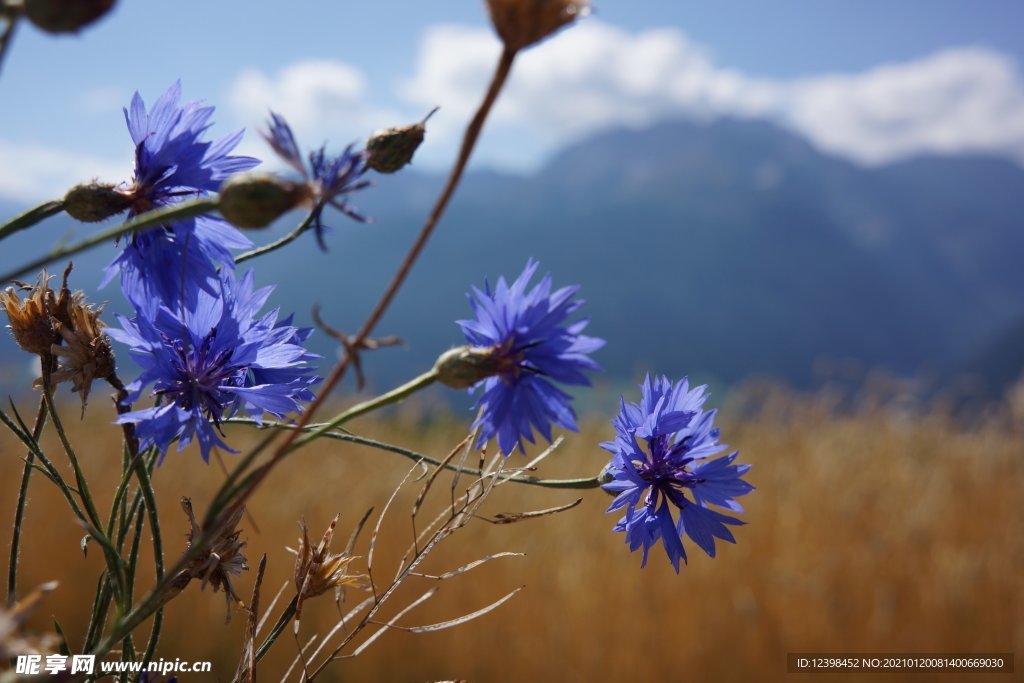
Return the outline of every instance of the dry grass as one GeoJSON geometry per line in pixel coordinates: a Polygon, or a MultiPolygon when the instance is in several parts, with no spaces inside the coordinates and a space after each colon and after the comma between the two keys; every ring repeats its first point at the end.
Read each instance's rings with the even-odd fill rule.
{"type": "MultiPolygon", "coordinates": [[[[723,433],[754,467],[749,479],[759,488],[747,498],[747,524],[714,560],[691,550],[690,564],[677,576],[663,555],[655,554],[646,570],[610,530],[615,519],[602,513],[610,498],[598,491],[587,492],[582,506],[556,517],[509,526],[471,525],[434,554],[426,570],[442,571],[491,552],[521,549],[528,557],[501,559],[443,585],[437,596],[401,622],[407,625],[428,623],[475,610],[523,583],[527,589],[497,611],[466,626],[434,634],[390,633],[357,659],[334,664],[330,680],[419,681],[456,678],[474,681],[733,681],[786,679],[785,656],[788,651],[1024,652],[1024,606],[1021,580],[1024,552],[1020,507],[1024,469],[1021,426],[1005,417],[971,429],[958,428],[939,412],[909,415],[873,405],[839,418],[826,399],[792,399],[774,393],[750,419],[725,421],[723,433]]],[[[340,511],[339,546],[367,506],[380,505],[410,465],[396,456],[334,442],[308,449],[274,475],[250,508],[259,531],[246,524],[250,565],[269,554],[263,604],[290,576],[298,518],[305,518],[315,536],[340,511]]],[[[32,483],[20,582],[23,589],[50,578],[62,582],[45,606],[78,644],[100,565],[97,551],[84,558],[78,547],[81,534],[50,485],[38,476],[32,483]]],[[[223,597],[192,586],[169,607],[160,657],[214,660],[214,679],[230,680],[242,642],[244,615],[225,626],[223,597]]],[[[189,494],[200,510],[223,475],[216,464],[205,466],[192,451],[170,455],[155,476],[169,555],[182,547],[187,524],[176,501],[189,494]]],[[[79,438],[89,474],[107,505],[120,458],[116,431],[100,427],[106,407],[98,397],[79,438]]],[[[462,437],[456,424],[405,420],[353,424],[358,431],[441,455],[462,437]]],[[[568,476],[597,472],[606,460],[595,444],[607,437],[608,427],[591,423],[544,466],[544,476],[568,476]]],[[[573,500],[573,493],[509,485],[490,499],[490,511],[542,508],[573,500]]],[[[7,435],[0,435],[4,514],[13,509],[21,451],[7,435]]],[[[398,513],[385,528],[380,567],[393,567],[412,534],[407,514],[398,513]]],[[[338,616],[327,595],[305,606],[303,632],[324,631],[338,616]]],[[[261,671],[263,680],[277,680],[296,646],[288,635],[261,671]]],[[[243,595],[251,591],[252,571],[238,582],[243,595]]],[[[245,442],[244,430],[234,430],[233,443],[245,442]]]]}

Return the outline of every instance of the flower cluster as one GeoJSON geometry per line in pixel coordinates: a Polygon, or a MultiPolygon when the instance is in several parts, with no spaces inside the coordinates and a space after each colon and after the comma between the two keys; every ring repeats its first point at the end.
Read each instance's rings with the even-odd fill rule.
{"type": "MultiPolygon", "coordinates": [[[[119,317],[122,329],[110,330],[110,337],[126,345],[142,372],[127,388],[129,401],[135,402],[151,384],[156,405],[123,413],[118,422],[132,424],[141,449],[155,448],[163,455],[176,439],[181,450],[195,439],[206,461],[215,445],[230,450],[222,439],[221,423],[241,411],[259,422],[265,413],[281,418],[301,410],[301,402],[314,398],[309,387],[317,381],[309,362],[316,358],[303,345],[312,330],[294,327],[289,319],[279,319],[278,310],[259,315],[273,288],[255,289],[252,271],[237,279],[231,249],[253,246],[242,234],[219,218],[202,216],[133,235],[125,249],[107,270],[107,280],[119,271],[123,292],[136,311],[132,318],[119,317]]],[[[216,191],[225,179],[259,164],[257,159],[229,155],[242,139],[241,131],[212,142],[203,139],[214,109],[195,102],[181,102],[181,87],[177,82],[148,110],[137,93],[125,113],[135,150],[135,176],[131,187],[120,191],[129,201],[129,211],[132,216],[216,191]]]]}
{"type": "Polygon", "coordinates": [[[732,464],[739,453],[712,459],[727,447],[719,442],[719,430],[713,426],[715,411],[704,411],[705,387],[690,388],[686,378],[674,385],[664,376],[652,380],[649,375],[641,386],[642,396],[640,404],[621,401],[620,413],[612,420],[616,433],[615,440],[601,445],[613,455],[606,471],[605,490],[617,495],[607,512],[625,510],[614,531],[624,532],[631,551],[642,547],[645,567],[650,548],[661,540],[669,558],[678,573],[680,560],[687,561],[681,537],[685,534],[711,557],[715,556],[715,538],[731,542],[735,541],[727,526],[743,524],[740,520],[711,509],[709,504],[740,513],[744,510],[735,499],[750,492],[754,487],[741,479],[751,466],[732,464]]]}
{"type": "Polygon", "coordinates": [[[312,375],[309,361],[317,358],[302,346],[312,330],[292,327],[290,319],[278,320],[278,310],[257,316],[272,291],[271,287],[254,290],[252,270],[236,282],[233,272],[224,268],[218,276],[214,293],[199,289],[191,306],[180,307],[159,302],[137,309],[133,319],[119,318],[122,329],[109,331],[111,337],[127,345],[143,372],[128,388],[130,401],[138,398],[144,388],[151,384],[159,403],[153,407],[125,413],[118,422],[134,424],[141,448],[156,447],[162,454],[176,438],[181,450],[195,438],[206,461],[214,445],[230,450],[219,436],[222,421],[242,410],[259,422],[264,412],[280,417],[301,410],[300,402],[313,399],[309,387],[319,379],[312,375]]]}
{"type": "MultiPolygon", "coordinates": [[[[132,184],[121,191],[130,216],[174,204],[185,198],[204,197],[216,191],[224,180],[234,174],[251,169],[259,163],[258,159],[230,154],[242,139],[243,131],[238,131],[213,142],[204,139],[214,108],[195,101],[181,102],[181,85],[177,81],[148,110],[137,92],[124,114],[135,149],[135,170],[132,184]]],[[[232,250],[251,247],[252,243],[237,230],[218,217],[203,215],[132,235],[124,249],[108,267],[103,285],[120,272],[122,288],[127,298],[133,303],[156,299],[167,301],[193,298],[196,290],[207,286],[219,267],[233,267],[232,250]]]]}
{"type": "Polygon", "coordinates": [[[534,442],[533,429],[551,441],[551,423],[577,431],[575,411],[571,407],[571,397],[553,384],[590,385],[584,371],[600,370],[599,365],[588,356],[603,346],[605,340],[581,334],[588,320],[568,324],[566,320],[583,305],[584,301],[575,298],[579,286],[564,287],[553,292],[550,273],[533,287],[529,286],[539,264],[531,258],[520,276],[510,285],[501,277],[493,291],[487,284],[483,291],[474,287],[468,296],[476,319],[457,321],[468,343],[485,349],[493,370],[491,376],[478,382],[474,388],[483,390],[476,406],[480,412],[473,427],[479,427],[478,446],[495,437],[502,452],[507,455],[517,448],[523,452],[523,441],[534,442]]]}

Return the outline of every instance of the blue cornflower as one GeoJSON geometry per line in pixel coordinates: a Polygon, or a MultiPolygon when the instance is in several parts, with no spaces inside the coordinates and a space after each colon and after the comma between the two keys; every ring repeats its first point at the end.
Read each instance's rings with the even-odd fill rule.
{"type": "MultiPolygon", "coordinates": [[[[189,198],[204,196],[216,191],[224,180],[233,174],[251,169],[260,162],[254,158],[229,155],[244,135],[241,130],[213,142],[203,139],[215,108],[194,101],[181,103],[181,82],[175,82],[156,102],[148,112],[140,95],[136,92],[129,107],[124,112],[130,135],[135,145],[135,174],[131,185],[120,191],[125,195],[130,217],[189,198]]],[[[124,291],[130,300],[173,299],[180,294],[183,282],[188,290],[204,286],[219,265],[233,266],[232,249],[250,248],[253,243],[220,218],[204,215],[157,229],[148,230],[131,236],[125,249],[107,268],[104,284],[120,271],[124,291]]]]}
{"type": "Polygon", "coordinates": [[[469,343],[475,346],[489,348],[496,374],[477,383],[473,389],[484,389],[476,405],[480,412],[473,427],[479,427],[478,446],[495,436],[502,453],[507,455],[517,448],[523,453],[523,439],[533,444],[533,428],[551,442],[551,423],[576,431],[577,427],[570,396],[555,386],[554,382],[572,385],[590,385],[583,370],[600,370],[600,366],[587,355],[604,346],[604,340],[580,334],[587,325],[587,319],[566,325],[566,319],[585,303],[573,298],[579,290],[578,286],[565,287],[553,292],[550,273],[530,290],[529,284],[539,264],[531,258],[521,275],[510,285],[501,277],[493,291],[487,285],[483,291],[474,287],[469,297],[476,319],[457,321],[469,343]]]}
{"type": "Polygon", "coordinates": [[[279,156],[300,174],[309,185],[313,196],[313,223],[318,244],[326,252],[324,237],[327,227],[322,220],[322,212],[328,204],[358,221],[367,223],[369,219],[348,203],[346,196],[371,185],[370,181],[361,178],[367,170],[367,156],[365,151],[354,152],[351,144],[338,157],[327,157],[325,145],[311,152],[308,157],[309,167],[305,164],[290,126],[279,114],[271,112],[268,130],[263,136],[279,156]]]}
{"type": "Polygon", "coordinates": [[[713,424],[716,411],[701,410],[706,398],[704,385],[690,389],[686,378],[674,385],[664,376],[652,380],[649,375],[641,386],[642,399],[639,404],[622,401],[619,414],[611,421],[617,433],[614,441],[600,444],[613,455],[606,469],[604,490],[617,495],[607,512],[626,509],[614,531],[624,531],[631,551],[643,547],[642,567],[646,565],[649,549],[660,539],[677,573],[680,560],[687,561],[682,539],[684,533],[711,557],[715,555],[715,538],[735,542],[726,525],[740,525],[744,522],[707,507],[712,504],[742,514],[743,508],[734,500],[755,488],[741,479],[751,465],[733,465],[738,451],[724,457],[709,459],[727,448],[719,442],[719,431],[713,424]],[[678,511],[678,517],[673,517],[673,507],[678,511]]]}
{"type": "Polygon", "coordinates": [[[302,344],[312,331],[291,326],[291,318],[279,321],[277,309],[257,318],[273,287],[254,290],[252,271],[236,281],[233,271],[223,268],[214,284],[215,294],[199,289],[192,305],[170,302],[136,308],[136,315],[130,320],[119,315],[120,329],[109,329],[110,336],[126,345],[143,372],[128,388],[132,402],[138,398],[144,388],[152,383],[157,405],[121,415],[119,423],[133,423],[142,448],[157,447],[163,455],[174,438],[179,440],[179,451],[194,439],[198,441],[205,460],[214,445],[228,449],[219,436],[221,422],[243,408],[253,419],[260,420],[265,411],[279,418],[301,410],[300,402],[313,399],[309,386],[318,381],[308,363],[319,356],[309,353],[302,344]]]}

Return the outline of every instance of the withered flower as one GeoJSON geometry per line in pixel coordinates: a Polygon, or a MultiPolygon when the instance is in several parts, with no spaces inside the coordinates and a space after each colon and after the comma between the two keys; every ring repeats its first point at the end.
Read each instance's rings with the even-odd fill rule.
{"type": "Polygon", "coordinates": [[[340,591],[346,586],[365,588],[368,584],[366,575],[348,573],[349,565],[355,558],[348,549],[340,553],[331,553],[330,547],[339,515],[336,515],[325,532],[320,542],[315,548],[311,545],[308,534],[308,529],[304,522],[300,522],[301,535],[297,549],[287,549],[296,555],[294,579],[300,600],[319,596],[330,590],[334,590],[340,599],[340,591]]]}
{"type": "MultiPolygon", "coordinates": [[[[230,622],[232,601],[236,604],[243,605],[243,601],[236,593],[231,582],[231,575],[240,575],[242,571],[249,569],[246,558],[241,553],[246,543],[238,539],[242,531],[237,528],[245,508],[240,505],[221,533],[209,543],[195,559],[182,571],[185,583],[192,578],[201,579],[201,589],[210,584],[215,592],[224,590],[227,607],[226,621],[230,622]]],[[[180,501],[192,527],[187,535],[189,550],[202,534],[202,529],[194,515],[190,499],[184,496],[180,501]]]]}
{"type": "Polygon", "coordinates": [[[23,300],[19,297],[14,288],[10,287],[0,293],[0,304],[7,314],[10,328],[17,344],[25,351],[44,357],[48,355],[52,344],[60,339],[55,329],[50,312],[56,308],[56,297],[53,291],[48,285],[50,277],[44,270],[37,279],[35,285],[20,284],[22,288],[30,291],[23,300]]]}
{"type": "Polygon", "coordinates": [[[589,0],[487,0],[492,23],[508,50],[517,51],[540,41],[589,12],[589,0]]]}
{"type": "Polygon", "coordinates": [[[56,634],[23,634],[21,628],[32,612],[47,594],[57,587],[57,582],[53,581],[40,586],[9,608],[0,607],[0,661],[6,661],[21,655],[42,655],[53,653],[56,649],[58,642],[56,634]]]}
{"type": "Polygon", "coordinates": [[[109,337],[102,331],[105,326],[99,318],[103,306],[97,308],[85,303],[83,292],[75,292],[69,299],[65,308],[69,323],[54,320],[54,326],[64,342],[64,346],[53,344],[50,351],[60,364],[52,376],[52,383],[57,384],[69,380],[72,384],[72,391],[80,394],[84,413],[92,383],[96,378],[105,379],[113,375],[116,367],[109,337]]]}

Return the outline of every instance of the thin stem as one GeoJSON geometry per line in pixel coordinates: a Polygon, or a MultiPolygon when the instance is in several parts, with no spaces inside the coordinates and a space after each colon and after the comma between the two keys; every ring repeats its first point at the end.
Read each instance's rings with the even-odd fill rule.
{"type": "MultiPolygon", "coordinates": [[[[16,601],[16,593],[17,573],[22,526],[30,478],[33,469],[34,455],[31,450],[27,453],[21,480],[17,502],[11,541],[10,560],[8,576],[7,595],[8,606],[13,605],[16,601]]],[[[37,442],[41,435],[46,419],[46,406],[45,399],[41,399],[30,438],[37,442]]]]}
{"type": "Polygon", "coordinates": [[[8,7],[4,12],[4,8],[0,8],[0,15],[5,14],[6,24],[2,33],[0,33],[0,67],[2,67],[3,60],[12,41],[15,31],[18,19],[20,18],[20,12],[15,8],[8,7]]]}
{"type": "Polygon", "coordinates": [[[88,488],[87,480],[80,466],[77,456],[65,431],[54,402],[49,374],[44,364],[42,382],[44,398],[48,408],[52,423],[59,437],[61,443],[69,460],[76,479],[76,486],[83,503],[86,512],[92,524],[97,530],[102,529],[100,517],[88,488]]]}
{"type": "Polygon", "coordinates": [[[41,268],[52,262],[80,253],[100,244],[114,240],[129,233],[142,230],[211,212],[217,208],[217,199],[206,199],[191,200],[142,214],[121,224],[70,245],[55,248],[48,254],[7,273],[0,277],[0,282],[5,282],[41,268]]]}
{"type": "Polygon", "coordinates": [[[104,532],[100,517],[89,490],[86,478],[79,464],[77,456],[65,431],[53,399],[50,375],[47,364],[43,362],[42,381],[43,394],[47,404],[51,421],[72,467],[76,479],[77,489],[90,523],[90,533],[103,549],[108,568],[115,578],[115,593],[124,594],[120,590],[125,585],[124,566],[120,556],[104,532]]]}
{"type": "Polygon", "coordinates": [[[293,231],[273,242],[263,246],[261,246],[235,257],[235,261],[236,265],[248,260],[271,252],[277,250],[295,240],[310,228],[314,220],[314,213],[311,212],[293,231]]]}
{"type": "MultiPolygon", "coordinates": [[[[153,548],[155,576],[157,582],[162,581],[164,574],[164,561],[161,531],[154,493],[146,462],[141,458],[134,458],[136,474],[139,480],[139,486],[143,496],[145,507],[148,513],[150,524],[153,548]]],[[[163,615],[163,611],[162,607],[156,610],[151,634],[143,660],[143,669],[153,655],[160,637],[163,615]]],[[[132,566],[132,576],[136,572],[132,566]]]]}
{"type": "MultiPolygon", "coordinates": [[[[386,290],[350,345],[351,349],[359,349],[372,332],[392,302],[436,227],[457,187],[486,120],[509,74],[517,52],[506,47],[503,51],[483,100],[465,132],[458,156],[444,187],[418,236],[386,290]]],[[[288,454],[300,431],[311,422],[313,416],[344,376],[353,359],[350,352],[342,358],[322,386],[317,396],[300,418],[296,429],[289,433],[275,451],[268,463],[255,472],[248,485],[239,495],[235,505],[241,505],[260,484],[279,461],[288,454]]]]}
{"type": "Polygon", "coordinates": [[[40,204],[12,219],[0,227],[0,240],[1,240],[16,232],[26,229],[38,223],[63,211],[64,207],[63,201],[57,200],[52,200],[40,204]]]}
{"type": "MultiPolygon", "coordinates": [[[[118,620],[111,632],[91,653],[99,656],[104,654],[127,633],[134,629],[168,599],[167,593],[173,578],[195,557],[230,518],[231,507],[242,505],[267,475],[274,465],[289,452],[300,431],[311,423],[312,417],[344,375],[353,358],[347,354],[338,364],[314,401],[301,417],[298,424],[275,451],[270,461],[255,472],[256,476],[231,504],[227,509],[218,512],[215,524],[205,525],[201,536],[179,559],[136,608],[118,620]]],[[[485,97],[464,135],[459,154],[446,185],[418,237],[391,283],[353,342],[353,347],[358,348],[368,338],[395,296],[439,221],[458,184],[487,117],[510,72],[516,52],[506,48],[502,54],[485,97]]],[[[219,501],[225,490],[223,486],[214,501],[219,501]]],[[[36,265],[25,268],[31,271],[36,265]]]]}
{"type": "MultiPolygon", "coordinates": [[[[452,471],[479,477],[485,475],[484,471],[474,468],[463,467],[434,458],[406,448],[349,433],[334,431],[327,431],[320,433],[322,437],[361,445],[397,454],[415,461],[420,461],[452,471]]],[[[546,479],[525,475],[515,475],[507,479],[511,482],[547,488],[566,489],[591,489],[600,487],[601,483],[597,477],[568,479],[546,479]]],[[[261,429],[290,430],[295,429],[295,425],[266,421],[259,423],[247,418],[232,418],[224,422],[251,426],[261,429]]],[[[302,428],[309,433],[326,426],[324,424],[313,424],[302,428]]]]}
{"type": "Polygon", "coordinates": [[[329,431],[354,418],[374,411],[382,407],[399,402],[418,391],[433,384],[438,379],[438,371],[433,368],[431,370],[396,388],[382,395],[355,405],[347,409],[330,420],[309,431],[307,435],[295,442],[292,449],[298,449],[329,431]]]}

